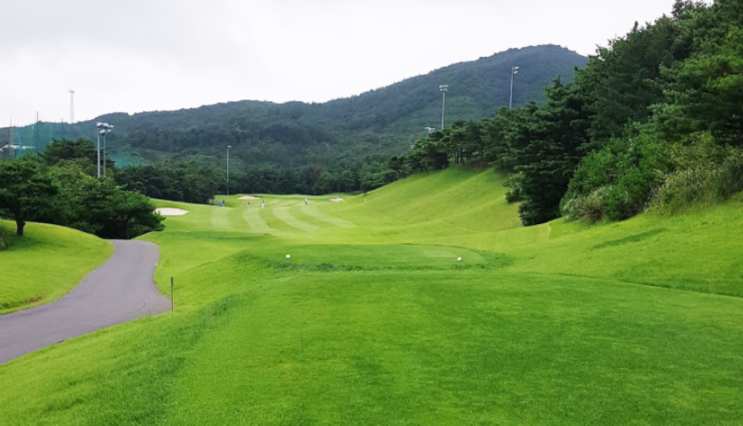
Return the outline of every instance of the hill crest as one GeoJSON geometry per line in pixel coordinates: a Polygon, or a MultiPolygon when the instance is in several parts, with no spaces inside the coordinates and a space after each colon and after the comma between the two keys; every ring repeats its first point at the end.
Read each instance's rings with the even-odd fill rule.
{"type": "MultiPolygon", "coordinates": [[[[106,121],[115,126],[115,131],[107,137],[114,158],[148,162],[166,158],[200,157],[219,165],[226,145],[233,146],[233,158],[237,167],[268,165],[281,168],[313,165],[331,166],[346,158],[361,158],[371,155],[389,155],[401,153],[408,149],[411,142],[425,136],[425,127],[440,127],[442,97],[438,86],[445,83],[450,87],[446,97],[445,121],[474,120],[492,116],[502,107],[509,104],[511,67],[520,66],[519,74],[514,79],[513,102],[515,106],[544,101],[544,88],[556,77],[571,82],[574,69],[586,65],[587,58],[554,44],[512,49],[472,61],[456,63],[380,88],[349,97],[318,103],[289,102],[281,104],[264,101],[245,100],[171,111],[142,112],[130,115],[126,113],[108,113],[91,120],[74,124],[44,123],[15,130],[15,142],[42,150],[53,137],[75,138],[80,137],[95,138],[95,121],[106,121]]],[[[7,143],[9,132],[0,130],[0,145],[7,143]]]]}

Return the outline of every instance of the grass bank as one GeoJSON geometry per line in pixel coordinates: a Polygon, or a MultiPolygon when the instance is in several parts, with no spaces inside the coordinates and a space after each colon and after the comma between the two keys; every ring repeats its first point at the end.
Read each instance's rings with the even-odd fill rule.
{"type": "Polygon", "coordinates": [[[74,287],[91,271],[106,261],[114,253],[113,245],[103,240],[85,233],[67,228],[51,225],[32,223],[27,224],[24,238],[18,238],[14,236],[15,223],[0,220],[0,227],[9,245],[8,249],[0,252],[0,315],[54,301],[68,292],[74,287]]]}
{"type": "Polygon", "coordinates": [[[266,207],[230,196],[224,208],[160,202],[190,211],[187,215],[167,218],[167,231],[142,237],[161,246],[162,256],[155,279],[165,290],[172,275],[176,279],[175,316],[162,315],[111,328],[34,353],[0,366],[0,407],[8,424],[549,424],[737,424],[743,416],[743,279],[740,274],[742,199],[673,219],[645,215],[620,224],[592,226],[557,221],[532,228],[519,228],[516,207],[504,202],[501,176],[453,169],[414,177],[367,194],[331,204],[326,197],[277,197],[265,196],[266,207]]]}

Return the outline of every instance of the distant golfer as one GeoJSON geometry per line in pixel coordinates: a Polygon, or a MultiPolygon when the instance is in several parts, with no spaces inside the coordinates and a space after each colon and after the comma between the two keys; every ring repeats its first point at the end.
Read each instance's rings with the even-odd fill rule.
{"type": "Polygon", "coordinates": [[[262,203],[262,208],[266,207],[265,206],[265,200],[263,200],[262,203]]]}
{"type": "Polygon", "coordinates": [[[248,200],[247,206],[250,207],[250,203],[248,200]]]}
{"type": "Polygon", "coordinates": [[[308,199],[306,199],[304,200],[305,206],[308,204],[308,199]]]}

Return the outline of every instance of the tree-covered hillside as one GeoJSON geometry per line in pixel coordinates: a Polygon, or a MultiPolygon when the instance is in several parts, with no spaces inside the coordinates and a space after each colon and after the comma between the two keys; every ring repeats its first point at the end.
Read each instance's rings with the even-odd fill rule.
{"type": "MultiPolygon", "coordinates": [[[[508,105],[511,66],[521,67],[514,84],[514,106],[544,101],[544,89],[556,76],[571,82],[574,69],[585,65],[588,59],[558,46],[549,45],[510,50],[474,61],[459,63],[379,89],[369,91],[360,95],[319,104],[240,101],[169,112],[149,112],[130,115],[122,113],[109,114],[71,126],[62,124],[40,123],[39,127],[29,126],[15,130],[15,142],[23,145],[45,147],[53,137],[95,137],[95,121],[105,121],[115,126],[115,131],[107,137],[113,159],[125,162],[151,162],[167,158],[194,159],[203,163],[222,164],[227,144],[232,146],[231,156],[235,173],[245,172],[248,168],[267,167],[282,169],[316,166],[322,168],[345,168],[370,156],[382,156],[401,153],[409,149],[412,142],[425,135],[425,127],[439,127],[441,118],[441,83],[449,86],[446,102],[446,121],[478,119],[494,115],[499,107],[508,105]]],[[[0,147],[8,142],[9,131],[0,129],[0,147]]]]}
{"type": "Polygon", "coordinates": [[[547,101],[542,104],[502,110],[492,119],[455,122],[449,127],[420,139],[405,156],[390,158],[390,169],[402,163],[414,171],[436,170],[471,161],[488,162],[501,170],[510,172],[508,201],[521,201],[519,211],[524,225],[540,224],[561,216],[590,222],[627,219],[649,209],[664,214],[672,214],[726,200],[743,189],[743,0],[718,0],[711,4],[686,0],[676,0],[671,13],[643,26],[636,24],[628,34],[613,40],[590,58],[586,67],[577,71],[574,83],[556,81],[546,91],[547,101]]]}

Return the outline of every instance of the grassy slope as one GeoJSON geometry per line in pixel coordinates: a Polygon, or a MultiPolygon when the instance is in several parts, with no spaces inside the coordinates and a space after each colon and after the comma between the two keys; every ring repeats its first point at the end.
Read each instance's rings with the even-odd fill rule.
{"type": "Polygon", "coordinates": [[[500,179],[491,172],[475,173],[456,169],[410,179],[337,204],[315,197],[304,207],[303,197],[267,197],[267,209],[229,197],[227,208],[161,203],[191,210],[187,216],[169,218],[167,232],[145,236],[160,245],[163,257],[155,276],[162,287],[175,275],[177,315],[144,319],[69,341],[0,366],[0,405],[9,424],[342,424],[628,424],[736,424],[743,416],[743,299],[715,294],[743,295],[740,267],[741,199],[697,213],[668,219],[645,215],[624,223],[591,227],[559,221],[533,228],[519,228],[514,207],[503,203],[500,179]]]}
{"type": "MultiPolygon", "coordinates": [[[[0,252],[0,315],[53,301],[70,291],[75,286],[91,271],[100,265],[113,254],[113,245],[96,237],[71,229],[50,225],[30,223],[25,227],[25,236],[21,239],[10,237],[11,245],[9,250],[0,252]]],[[[0,226],[6,235],[14,235],[16,224],[6,221],[0,221],[0,226]]]]}

